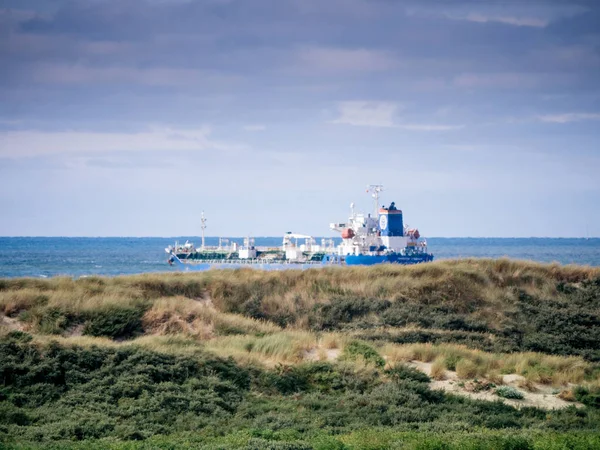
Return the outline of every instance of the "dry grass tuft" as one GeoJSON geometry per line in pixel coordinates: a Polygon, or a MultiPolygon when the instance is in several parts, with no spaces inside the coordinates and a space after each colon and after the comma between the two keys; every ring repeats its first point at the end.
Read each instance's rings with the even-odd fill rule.
{"type": "Polygon", "coordinates": [[[436,348],[432,344],[426,343],[428,344],[423,344],[418,346],[414,346],[413,349],[412,359],[414,359],[425,362],[431,362],[436,358],[437,354],[436,348]]]}
{"type": "Polygon", "coordinates": [[[38,289],[30,288],[22,288],[24,289],[16,290],[0,291],[0,311],[6,315],[12,317],[16,315],[21,311],[25,311],[37,306],[47,304],[49,297],[46,293],[42,292],[38,289]]]}
{"type": "Polygon", "coordinates": [[[444,380],[446,377],[446,368],[445,359],[441,357],[436,358],[431,367],[431,372],[430,374],[431,378],[438,380],[444,380]]]}
{"type": "Polygon", "coordinates": [[[94,346],[103,347],[118,347],[122,344],[109,338],[86,336],[68,336],[70,337],[60,336],[38,335],[34,336],[34,342],[42,345],[46,345],[52,342],[56,342],[63,346],[70,347],[76,346],[85,347],[90,347],[94,346]]]}
{"type": "Polygon", "coordinates": [[[504,380],[502,375],[499,372],[495,371],[491,371],[486,374],[487,379],[492,383],[496,385],[500,385],[504,384],[504,380]]]}
{"type": "Polygon", "coordinates": [[[446,370],[456,371],[458,376],[465,379],[477,377],[485,377],[497,384],[501,384],[501,374],[517,374],[523,376],[531,383],[549,384],[557,386],[569,383],[580,384],[586,380],[586,374],[591,373],[594,366],[579,357],[564,357],[528,352],[524,353],[502,354],[488,353],[455,344],[408,344],[404,345],[386,344],[379,350],[390,364],[415,360],[425,362],[432,362],[443,361],[446,370]]]}
{"type": "Polygon", "coordinates": [[[413,346],[407,345],[386,344],[380,349],[380,353],[385,357],[387,362],[392,366],[396,365],[398,363],[409,362],[409,361],[417,359],[413,350],[413,346]]]}
{"type": "Polygon", "coordinates": [[[568,402],[575,402],[576,398],[574,393],[572,389],[565,389],[567,390],[562,390],[558,395],[559,398],[568,402]]]}
{"type": "Polygon", "coordinates": [[[262,335],[279,332],[280,328],[270,323],[249,318],[235,314],[220,313],[206,302],[201,302],[179,296],[177,297],[167,297],[156,300],[153,305],[145,314],[143,318],[144,329],[149,333],[161,335],[183,334],[203,340],[211,339],[217,335],[240,334],[262,335]]]}
{"type": "Polygon", "coordinates": [[[472,361],[465,359],[461,359],[456,365],[456,372],[458,377],[462,379],[468,379],[476,377],[478,374],[478,368],[476,364],[472,361]]]}
{"type": "Polygon", "coordinates": [[[260,337],[244,335],[218,337],[206,343],[207,349],[223,356],[231,356],[239,360],[248,360],[250,355],[252,361],[260,361],[263,365],[271,366],[280,363],[285,364],[302,362],[309,352],[318,347],[318,338],[314,333],[293,331],[287,331],[260,337]]]}
{"type": "Polygon", "coordinates": [[[351,340],[351,336],[347,334],[340,333],[336,332],[328,333],[322,335],[319,342],[322,347],[329,350],[337,349],[341,349],[351,340]]]}
{"type": "Polygon", "coordinates": [[[535,382],[529,379],[525,378],[523,379],[522,379],[517,382],[517,386],[521,388],[530,392],[535,392],[539,390],[536,386],[535,382]]]}

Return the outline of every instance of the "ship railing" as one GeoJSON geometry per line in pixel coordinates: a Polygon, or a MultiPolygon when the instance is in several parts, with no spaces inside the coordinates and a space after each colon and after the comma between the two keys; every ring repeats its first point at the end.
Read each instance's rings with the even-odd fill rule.
{"type": "Polygon", "coordinates": [[[297,264],[312,265],[321,265],[321,261],[274,261],[270,259],[239,259],[235,260],[213,259],[208,259],[206,260],[193,260],[193,264],[215,264],[238,265],[249,265],[272,264],[295,265],[297,264]]]}

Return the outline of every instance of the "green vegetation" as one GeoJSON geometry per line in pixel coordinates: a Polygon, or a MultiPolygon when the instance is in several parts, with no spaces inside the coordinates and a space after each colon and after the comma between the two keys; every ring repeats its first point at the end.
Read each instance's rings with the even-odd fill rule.
{"type": "Polygon", "coordinates": [[[362,342],[353,340],[344,347],[344,352],[342,356],[343,359],[348,360],[355,361],[360,358],[367,364],[372,364],[378,367],[383,368],[385,365],[385,359],[371,346],[362,342]]]}
{"type": "Polygon", "coordinates": [[[111,306],[87,314],[87,320],[82,333],[93,336],[106,336],[114,339],[123,338],[130,338],[143,333],[143,327],[142,320],[145,310],[142,306],[134,307],[121,307],[111,306]]]}
{"type": "Polygon", "coordinates": [[[465,426],[480,433],[498,429],[524,430],[532,428],[550,433],[556,430],[571,432],[576,440],[594,430],[600,418],[600,412],[571,409],[554,412],[550,418],[544,411],[528,408],[518,410],[499,403],[488,403],[447,396],[428,387],[428,377],[416,370],[401,365],[385,370],[370,365],[358,370],[353,366],[320,362],[290,366],[278,366],[271,370],[250,366],[242,367],[233,361],[199,353],[193,357],[168,355],[130,346],[119,348],[83,347],[66,347],[52,343],[42,346],[33,344],[26,333],[9,333],[0,342],[0,377],[4,384],[0,392],[1,431],[7,442],[55,442],[96,440],[142,440],[163,435],[176,435],[175,441],[193,432],[198,442],[207,444],[236,439],[245,445],[274,442],[276,448],[301,448],[280,446],[284,441],[309,448],[321,441],[337,446],[320,448],[344,448],[339,435],[355,436],[374,426],[396,433],[418,430],[449,435],[453,439],[464,438],[465,426]]]}
{"type": "Polygon", "coordinates": [[[497,395],[504,398],[511,399],[523,399],[524,397],[523,393],[516,389],[512,387],[508,386],[501,386],[496,389],[496,395],[497,395]]]}
{"type": "Polygon", "coordinates": [[[246,270],[104,278],[0,279],[0,445],[18,448],[197,448],[348,449],[352,448],[461,449],[600,448],[600,269],[496,260],[440,261],[416,267],[333,268],[275,273],[246,270]],[[503,403],[502,398],[515,399],[523,393],[504,383],[504,376],[518,377],[519,387],[533,391],[544,385],[573,406],[551,411],[528,406],[526,397],[518,410],[503,403]],[[480,401],[431,389],[432,378],[446,384],[450,373],[473,392],[488,391],[497,401],[480,401]]]}
{"type": "Polygon", "coordinates": [[[593,408],[600,409],[600,388],[596,387],[590,388],[582,386],[578,386],[575,390],[574,394],[576,399],[586,405],[593,408]]]}
{"type": "MultiPolygon", "coordinates": [[[[363,340],[409,343],[457,343],[490,352],[530,351],[564,355],[579,355],[589,361],[600,361],[600,273],[598,269],[497,260],[460,260],[408,267],[333,268],[269,273],[244,269],[203,273],[160,275],[155,274],[109,279],[94,277],[77,280],[62,278],[47,280],[22,279],[0,280],[0,312],[29,324],[36,332],[61,334],[78,324],[89,323],[90,334],[112,336],[122,332],[126,338],[138,332],[137,312],[147,310],[160,299],[178,296],[199,301],[209,297],[218,312],[267,322],[271,325],[316,331],[353,331],[363,340]],[[103,316],[98,311],[103,309],[111,312],[103,316]],[[110,324],[111,317],[118,323],[110,324]]],[[[214,334],[234,334],[228,326],[210,332],[214,334]]],[[[246,333],[244,326],[237,333],[246,333]]]]}

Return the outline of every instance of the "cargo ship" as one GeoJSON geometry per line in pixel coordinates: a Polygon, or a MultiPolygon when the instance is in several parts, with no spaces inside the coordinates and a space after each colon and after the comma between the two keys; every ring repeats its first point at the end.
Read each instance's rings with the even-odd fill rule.
{"type": "Polygon", "coordinates": [[[199,248],[187,240],[184,244],[177,243],[164,249],[169,255],[168,262],[185,270],[206,270],[212,268],[225,268],[250,267],[267,270],[298,269],[336,265],[340,266],[370,265],[387,263],[407,265],[433,261],[433,255],[428,252],[426,240],[420,236],[418,229],[408,227],[404,222],[403,213],[392,201],[388,207],[378,205],[383,185],[369,185],[366,190],[374,197],[375,209],[373,214],[357,213],[351,203],[351,215],[345,223],[330,223],[330,229],[341,234],[341,244],[335,245],[333,239],[322,239],[318,242],[312,236],[289,232],[283,235],[281,247],[260,247],[255,245],[255,240],[250,237],[245,238],[242,245],[220,238],[218,246],[205,246],[206,219],[203,212],[201,219],[202,243],[199,248]]]}

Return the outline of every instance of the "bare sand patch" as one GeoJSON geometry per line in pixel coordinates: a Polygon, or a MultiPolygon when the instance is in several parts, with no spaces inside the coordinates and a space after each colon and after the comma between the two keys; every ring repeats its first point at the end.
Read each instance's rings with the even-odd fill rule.
{"type": "Polygon", "coordinates": [[[308,350],[304,354],[304,359],[308,361],[334,361],[338,359],[340,355],[341,351],[340,349],[331,349],[320,347],[308,350]]]}
{"type": "Polygon", "coordinates": [[[4,327],[6,328],[10,331],[23,331],[26,329],[25,328],[24,324],[17,319],[0,314],[0,327],[4,327]]]}
{"type": "MultiPolygon", "coordinates": [[[[518,387],[518,383],[526,378],[516,374],[503,375],[503,384],[514,388],[518,390],[523,394],[524,398],[519,400],[515,399],[506,399],[498,396],[495,392],[495,388],[490,387],[486,388],[490,383],[486,380],[460,380],[455,371],[445,370],[445,380],[433,380],[429,383],[431,388],[437,390],[442,390],[448,393],[465,396],[475,399],[489,401],[501,401],[516,408],[527,407],[536,407],[544,409],[561,409],[574,405],[578,407],[582,407],[582,403],[572,402],[568,402],[558,397],[560,390],[546,385],[538,384],[534,384],[535,392],[530,392],[518,387]],[[474,386],[481,386],[485,390],[474,390],[474,386]]],[[[407,364],[429,375],[431,372],[432,363],[428,363],[419,361],[411,361],[407,364]]]]}

